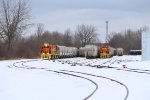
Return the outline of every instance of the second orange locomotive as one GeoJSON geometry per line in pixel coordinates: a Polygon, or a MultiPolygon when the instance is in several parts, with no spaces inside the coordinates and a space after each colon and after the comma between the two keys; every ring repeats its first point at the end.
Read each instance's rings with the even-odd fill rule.
{"type": "Polygon", "coordinates": [[[100,58],[109,58],[115,55],[116,55],[116,49],[113,48],[107,45],[104,45],[100,47],[100,58]]]}

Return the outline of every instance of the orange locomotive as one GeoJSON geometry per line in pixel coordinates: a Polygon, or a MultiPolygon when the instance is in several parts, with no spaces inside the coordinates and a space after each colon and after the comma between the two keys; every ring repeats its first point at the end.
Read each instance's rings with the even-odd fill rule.
{"type": "Polygon", "coordinates": [[[41,58],[46,59],[50,59],[51,57],[50,53],[51,51],[50,52],[51,48],[50,45],[48,43],[44,43],[41,47],[41,58]]]}
{"type": "Polygon", "coordinates": [[[109,51],[109,47],[104,45],[100,47],[100,58],[110,58],[109,51]]]}
{"type": "Polygon", "coordinates": [[[47,43],[44,43],[41,47],[41,58],[44,59],[49,59],[49,60],[54,58],[58,58],[59,56],[59,50],[57,45],[51,45],[47,43]]]}
{"type": "Polygon", "coordinates": [[[109,58],[113,56],[115,52],[115,49],[111,47],[108,45],[104,45],[100,47],[100,58],[109,58]]]}

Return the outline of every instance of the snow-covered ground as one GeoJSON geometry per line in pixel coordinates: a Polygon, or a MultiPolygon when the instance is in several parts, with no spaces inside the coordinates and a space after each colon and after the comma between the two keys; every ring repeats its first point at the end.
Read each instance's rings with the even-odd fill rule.
{"type": "Polygon", "coordinates": [[[81,100],[85,99],[92,100],[148,100],[150,99],[150,61],[141,61],[141,56],[119,56],[121,57],[114,56],[113,58],[105,59],[96,59],[76,58],[72,58],[60,59],[53,61],[44,60],[38,59],[32,59],[12,60],[0,61],[0,100],[81,100]]]}

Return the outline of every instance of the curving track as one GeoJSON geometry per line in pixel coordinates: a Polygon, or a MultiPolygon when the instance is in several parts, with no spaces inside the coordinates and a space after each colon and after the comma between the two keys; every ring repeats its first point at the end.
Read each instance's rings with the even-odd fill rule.
{"type": "Polygon", "coordinates": [[[43,61],[41,60],[30,60],[26,61],[22,61],[13,63],[13,66],[17,68],[21,68],[30,69],[44,69],[46,71],[58,73],[67,75],[75,77],[84,79],[94,84],[95,85],[95,89],[86,97],[85,96],[83,100],[86,100],[90,98],[98,89],[98,84],[92,80],[88,78],[77,75],[72,74],[61,71],[52,70],[45,68],[38,68],[30,66],[28,66],[24,65],[24,63],[36,61],[43,61]],[[18,66],[15,64],[20,63],[21,63],[22,66],[18,66]]]}
{"type": "MultiPolygon", "coordinates": [[[[129,94],[129,90],[127,86],[121,82],[118,81],[107,77],[96,75],[83,72],[80,72],[68,70],[51,70],[47,68],[39,68],[31,66],[29,66],[25,65],[25,63],[37,61],[43,61],[41,60],[25,60],[27,61],[22,61],[13,63],[13,66],[17,68],[33,69],[41,69],[47,71],[58,73],[59,73],[75,77],[81,78],[86,80],[94,84],[95,86],[95,88],[88,96],[84,97],[84,100],[86,100],[90,98],[98,89],[98,84],[92,80],[88,78],[82,76],[82,75],[93,76],[91,77],[102,78],[108,80],[109,80],[118,84],[119,85],[120,85],[125,88],[126,92],[125,96],[124,96],[123,100],[127,100],[129,94]],[[18,64],[21,64],[21,66],[16,65],[18,64]]],[[[70,61],[61,61],[64,63],[73,63],[70,61]]],[[[91,65],[86,63],[89,61],[81,63],[84,64],[82,63],[86,64],[88,66],[89,66],[91,65]]],[[[93,63],[92,61],[89,63],[93,63]]]]}

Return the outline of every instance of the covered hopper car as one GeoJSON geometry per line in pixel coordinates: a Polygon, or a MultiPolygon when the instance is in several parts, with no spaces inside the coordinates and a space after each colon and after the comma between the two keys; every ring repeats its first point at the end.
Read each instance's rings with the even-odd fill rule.
{"type": "Polygon", "coordinates": [[[94,45],[86,45],[85,48],[85,57],[88,58],[97,58],[99,54],[98,46],[94,45]]]}

